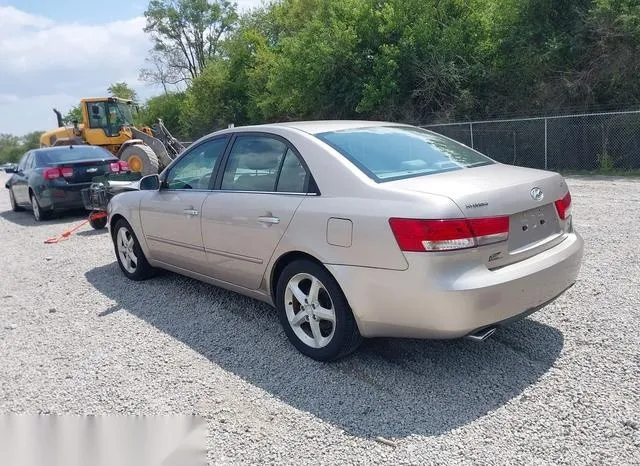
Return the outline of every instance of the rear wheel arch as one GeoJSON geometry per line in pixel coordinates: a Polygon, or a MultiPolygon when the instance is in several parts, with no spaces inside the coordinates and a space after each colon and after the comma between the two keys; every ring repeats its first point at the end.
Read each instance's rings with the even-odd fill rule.
{"type": "Polygon", "coordinates": [[[269,281],[269,292],[274,303],[276,300],[276,291],[278,280],[287,265],[297,260],[307,260],[313,262],[326,269],[320,260],[310,254],[300,251],[290,251],[280,256],[275,262],[271,270],[269,281]]]}

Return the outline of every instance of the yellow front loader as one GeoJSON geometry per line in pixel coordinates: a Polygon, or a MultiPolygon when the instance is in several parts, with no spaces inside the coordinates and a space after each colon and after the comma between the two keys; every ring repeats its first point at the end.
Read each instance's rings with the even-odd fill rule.
{"type": "Polygon", "coordinates": [[[185,147],[173,137],[159,119],[154,128],[144,126],[137,128],[134,124],[133,113],[137,109],[133,101],[113,97],[81,99],[80,105],[82,116],[82,122],[74,121],[72,126],[65,126],[60,112],[54,109],[57,118],[58,128],[43,133],[40,139],[41,147],[84,144],[102,146],[129,164],[130,170],[145,175],[157,173],[166,167],[185,147]]]}

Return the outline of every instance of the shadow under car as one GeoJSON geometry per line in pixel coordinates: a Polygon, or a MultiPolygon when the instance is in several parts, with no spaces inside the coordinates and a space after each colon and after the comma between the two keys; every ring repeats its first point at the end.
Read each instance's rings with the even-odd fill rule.
{"type": "Polygon", "coordinates": [[[411,435],[438,435],[472,422],[520,395],[524,389],[534,383],[554,364],[563,346],[563,335],[556,329],[530,319],[515,322],[481,343],[468,340],[411,340],[379,338],[367,340],[354,355],[334,363],[322,364],[302,356],[286,339],[274,310],[264,303],[172,273],[165,273],[145,282],[133,282],[121,275],[117,262],[86,271],[87,280],[103,294],[118,304],[99,312],[101,316],[123,309],[187,345],[217,365],[296,408],[308,412],[357,436],[399,438],[411,435]]]}

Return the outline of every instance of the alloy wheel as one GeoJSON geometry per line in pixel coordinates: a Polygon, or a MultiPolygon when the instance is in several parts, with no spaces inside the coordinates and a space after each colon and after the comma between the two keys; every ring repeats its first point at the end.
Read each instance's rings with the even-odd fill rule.
{"type": "Polygon", "coordinates": [[[299,273],[292,277],[287,284],[284,296],[286,316],[291,327],[297,337],[307,346],[318,349],[327,346],[331,341],[335,333],[336,315],[332,299],[326,288],[318,278],[308,273],[299,273]]]}
{"type": "Polygon", "coordinates": [[[135,273],[138,262],[138,258],[135,253],[134,250],[135,239],[129,230],[125,227],[121,227],[118,231],[117,236],[117,250],[122,264],[126,271],[132,274],[135,273]]]}

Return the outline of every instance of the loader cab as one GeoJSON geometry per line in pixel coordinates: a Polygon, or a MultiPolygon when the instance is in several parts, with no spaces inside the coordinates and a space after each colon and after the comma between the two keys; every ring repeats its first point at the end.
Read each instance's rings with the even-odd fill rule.
{"type": "Polygon", "coordinates": [[[102,99],[86,99],[82,104],[82,109],[85,131],[87,131],[87,139],[92,144],[100,145],[117,143],[122,141],[115,141],[111,138],[122,138],[121,130],[124,125],[133,125],[133,117],[132,108],[134,107],[133,102],[116,98],[106,98],[102,99]],[[94,139],[94,142],[90,141],[90,137],[94,139]],[[105,141],[100,141],[101,137],[105,141]]]}

